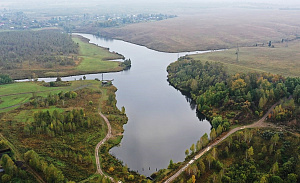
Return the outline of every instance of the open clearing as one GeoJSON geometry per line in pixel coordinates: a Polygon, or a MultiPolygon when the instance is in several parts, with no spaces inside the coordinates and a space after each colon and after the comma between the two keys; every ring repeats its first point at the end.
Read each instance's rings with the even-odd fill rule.
{"type": "Polygon", "coordinates": [[[269,41],[280,41],[283,39],[293,39],[299,32],[300,22],[297,20],[300,15],[300,11],[294,11],[270,9],[262,9],[264,10],[242,8],[238,9],[224,8],[220,9],[200,9],[196,11],[178,15],[178,18],[169,19],[167,20],[149,23],[144,23],[134,24],[122,27],[101,30],[101,34],[105,36],[116,38],[142,45],[155,50],[170,52],[190,51],[229,48],[235,47],[237,43],[241,46],[252,46],[258,43],[264,42],[265,44],[269,41]]]}
{"type": "Polygon", "coordinates": [[[239,59],[237,62],[236,48],[231,49],[223,51],[213,52],[197,55],[189,56],[196,60],[207,61],[215,61],[224,63],[227,67],[230,73],[233,74],[239,72],[247,72],[251,71],[264,72],[269,72],[275,74],[279,74],[284,76],[299,77],[300,75],[299,69],[300,67],[300,55],[299,51],[300,45],[300,40],[295,40],[297,41],[279,43],[275,43],[273,49],[267,46],[263,47],[239,47],[239,59]]]}

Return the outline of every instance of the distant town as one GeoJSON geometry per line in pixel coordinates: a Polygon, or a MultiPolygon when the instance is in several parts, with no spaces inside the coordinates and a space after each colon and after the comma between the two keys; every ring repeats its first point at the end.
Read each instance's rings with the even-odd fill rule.
{"type": "Polygon", "coordinates": [[[80,29],[83,27],[93,27],[102,28],[115,27],[130,24],[144,22],[158,21],[171,18],[177,17],[176,15],[156,14],[112,14],[108,15],[94,14],[86,14],[78,15],[62,16],[48,17],[32,18],[25,13],[21,11],[14,11],[3,9],[5,10],[0,10],[0,30],[21,30],[41,28],[54,27],[59,27],[64,28],[66,32],[71,32],[74,30],[80,29]]]}

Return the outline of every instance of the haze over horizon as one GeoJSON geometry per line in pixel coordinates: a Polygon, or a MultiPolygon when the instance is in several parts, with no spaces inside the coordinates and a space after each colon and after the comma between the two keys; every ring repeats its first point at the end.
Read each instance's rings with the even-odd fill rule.
{"type": "Polygon", "coordinates": [[[164,7],[171,8],[174,6],[191,6],[195,5],[199,6],[201,5],[205,6],[209,5],[226,6],[230,5],[233,6],[237,6],[243,4],[256,4],[257,6],[262,5],[269,5],[275,7],[280,6],[285,7],[289,7],[294,8],[295,6],[300,7],[300,2],[296,0],[210,0],[209,2],[204,0],[189,0],[188,2],[185,0],[150,0],[152,1],[146,0],[112,0],[108,1],[104,0],[90,0],[88,1],[74,0],[18,0],[2,0],[0,3],[0,9],[6,8],[13,9],[34,9],[43,8],[41,9],[50,8],[59,8],[63,7],[66,8],[83,7],[106,6],[104,7],[110,6],[117,5],[121,5],[125,8],[132,8],[129,6],[135,5],[140,7],[146,7],[150,5],[156,5],[158,6],[163,5],[164,7]]]}

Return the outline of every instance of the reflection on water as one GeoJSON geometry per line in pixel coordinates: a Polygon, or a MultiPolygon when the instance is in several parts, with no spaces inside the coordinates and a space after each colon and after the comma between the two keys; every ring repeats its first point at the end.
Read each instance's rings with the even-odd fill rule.
{"type": "MultiPolygon", "coordinates": [[[[210,133],[211,126],[204,116],[195,112],[196,107],[195,103],[168,84],[166,68],[169,64],[177,60],[179,56],[183,56],[189,53],[167,53],[159,52],[137,45],[118,40],[105,39],[86,34],[80,34],[90,40],[90,42],[108,48],[125,56],[126,59],[131,59],[132,65],[131,69],[126,71],[114,73],[104,73],[104,79],[114,79],[113,83],[118,89],[116,94],[119,108],[125,106],[127,115],[129,119],[128,123],[124,127],[124,135],[120,146],[111,149],[110,153],[114,155],[131,169],[148,176],[157,170],[167,167],[171,159],[175,162],[183,161],[185,157],[184,150],[189,149],[192,144],[197,142],[204,133],[210,133]]],[[[103,78],[101,73],[85,75],[87,79],[103,78]]],[[[64,77],[63,80],[75,80],[83,77],[83,75],[78,76],[64,77]]],[[[51,81],[56,79],[40,78],[39,80],[51,81]]]]}

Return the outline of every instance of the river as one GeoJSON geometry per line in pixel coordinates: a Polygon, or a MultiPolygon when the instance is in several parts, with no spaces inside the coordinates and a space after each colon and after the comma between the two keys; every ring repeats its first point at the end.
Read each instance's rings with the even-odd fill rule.
{"type": "MultiPolygon", "coordinates": [[[[104,79],[114,79],[113,83],[118,89],[116,95],[119,108],[125,106],[127,115],[129,119],[128,123],[124,127],[124,135],[120,145],[111,149],[110,153],[120,160],[132,170],[138,171],[141,174],[148,176],[160,169],[167,167],[171,159],[175,162],[183,161],[185,157],[185,150],[190,148],[192,144],[197,142],[204,133],[210,133],[211,124],[206,120],[198,118],[195,110],[187,98],[178,91],[168,84],[166,68],[170,63],[175,61],[181,56],[193,53],[165,53],[152,50],[145,47],[118,40],[104,39],[88,34],[79,34],[89,39],[93,43],[124,55],[127,59],[131,58],[132,66],[130,70],[120,72],[104,74],[104,79]]],[[[101,74],[89,74],[85,77],[88,79],[102,78],[101,74]]],[[[70,77],[63,77],[62,80],[72,80],[80,78],[84,76],[74,76],[70,77]]],[[[51,81],[56,79],[40,78],[39,80],[51,81]]],[[[203,53],[199,51],[196,53],[203,53]]]]}

